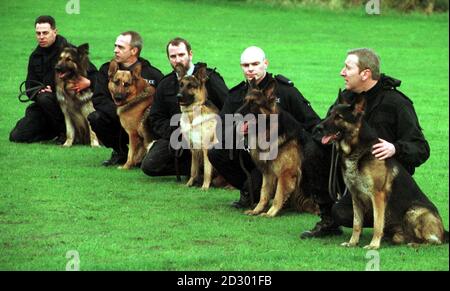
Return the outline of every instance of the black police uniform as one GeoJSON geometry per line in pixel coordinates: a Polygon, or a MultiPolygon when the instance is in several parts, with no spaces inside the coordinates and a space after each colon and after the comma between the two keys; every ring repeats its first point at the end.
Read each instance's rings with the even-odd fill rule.
{"type": "MultiPolygon", "coordinates": [[[[97,85],[92,99],[95,110],[87,117],[93,130],[101,141],[106,147],[111,148],[122,157],[126,160],[128,149],[127,145],[129,140],[126,132],[122,127],[117,112],[117,107],[114,102],[108,88],[108,84],[109,80],[108,76],[108,72],[110,61],[101,66],[97,79],[97,85]]],[[[120,64],[119,69],[130,69],[139,62],[142,68],[141,75],[150,85],[156,87],[163,76],[160,70],[151,65],[148,60],[139,57],[136,63],[127,68],[120,64]]]]}
{"type": "MultiPolygon", "coordinates": [[[[155,99],[150,111],[149,119],[152,134],[156,141],[144,158],[141,165],[143,172],[150,176],[164,176],[177,174],[175,167],[175,152],[169,144],[171,134],[179,127],[177,126],[171,126],[170,121],[173,115],[181,113],[179,104],[176,96],[179,90],[179,84],[176,73],[173,71],[162,79],[156,91],[155,99]]],[[[228,89],[222,77],[214,70],[207,68],[208,79],[206,83],[206,87],[208,94],[208,99],[220,110],[227,99],[228,95],[228,89]]],[[[178,159],[179,169],[179,174],[184,175],[189,175],[190,171],[190,151],[184,150],[178,159]]],[[[196,63],[194,69],[194,74],[200,64],[196,63]]]]}
{"type": "MultiPolygon", "coordinates": [[[[32,53],[29,58],[28,69],[25,87],[28,89],[37,85],[31,81],[37,81],[51,87],[52,92],[39,93],[33,98],[33,102],[27,107],[24,118],[20,119],[12,130],[9,139],[14,142],[35,142],[45,140],[49,140],[57,136],[60,136],[65,133],[65,126],[64,117],[59,105],[56,97],[55,80],[55,72],[54,68],[58,60],[60,53],[64,47],[71,46],[63,36],[57,35],[54,43],[50,46],[46,48],[38,46],[32,53]]],[[[87,72],[87,77],[91,82],[90,88],[94,91],[96,80],[97,68],[90,62],[87,72]]],[[[32,97],[33,92],[28,92],[28,97],[32,97]]]]}
{"type": "MultiPolygon", "coordinates": [[[[250,172],[252,179],[252,186],[256,202],[258,199],[262,181],[262,176],[255,166],[249,154],[243,150],[234,150],[230,156],[230,150],[224,149],[209,149],[208,156],[215,169],[232,185],[241,190],[241,202],[245,204],[242,200],[247,198],[243,197],[248,193],[249,187],[246,182],[247,177],[240,164],[239,155],[242,154],[243,162],[246,169],[250,172]]],[[[303,129],[310,132],[314,126],[321,120],[308,102],[290,80],[281,75],[273,76],[268,72],[258,86],[262,89],[266,88],[271,80],[275,79],[277,85],[275,93],[277,97],[277,102],[280,108],[291,114],[300,124],[303,129]]],[[[244,81],[231,89],[229,98],[225,104],[220,114],[222,119],[223,126],[225,126],[224,118],[226,114],[233,114],[243,105],[245,96],[248,90],[248,82],[244,81]]],[[[231,129],[223,128],[222,134],[231,129]]],[[[248,205],[236,205],[236,207],[243,207],[248,205]]]]}
{"type": "MultiPolygon", "coordinates": [[[[421,165],[429,158],[430,152],[430,147],[423,134],[412,101],[401,92],[396,89],[401,85],[401,81],[382,74],[379,80],[374,87],[364,93],[366,96],[366,106],[364,118],[367,122],[377,133],[379,138],[383,139],[391,143],[395,146],[396,153],[393,157],[413,176],[415,168],[421,165]]],[[[324,226],[326,228],[335,228],[340,225],[348,227],[352,227],[353,223],[353,210],[352,206],[351,193],[349,193],[336,203],[328,196],[320,197],[315,197],[320,204],[321,214],[322,220],[327,220],[324,226]]],[[[350,91],[343,90],[342,95],[350,101],[354,99],[357,94],[350,91]]],[[[370,212],[365,219],[364,227],[370,227],[373,225],[373,217],[370,212]]]]}

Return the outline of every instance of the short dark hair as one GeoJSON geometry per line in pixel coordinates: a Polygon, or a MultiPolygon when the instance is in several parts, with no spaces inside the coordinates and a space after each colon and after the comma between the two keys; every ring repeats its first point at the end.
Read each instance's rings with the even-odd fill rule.
{"type": "Polygon", "coordinates": [[[140,53],[143,47],[143,42],[142,38],[139,33],[138,33],[134,31],[127,31],[120,34],[124,36],[129,35],[131,36],[130,46],[134,48],[137,48],[138,50],[137,56],[139,57],[140,55],[140,53]]]}
{"type": "Polygon", "coordinates": [[[375,80],[379,80],[380,78],[380,59],[378,55],[372,49],[368,48],[355,48],[357,49],[352,49],[347,52],[347,55],[351,55],[349,54],[356,55],[358,58],[358,64],[357,64],[360,70],[361,71],[367,69],[369,69],[372,73],[372,79],[375,80]]]}
{"type": "Polygon", "coordinates": [[[43,15],[38,17],[37,17],[35,21],[35,26],[39,23],[49,23],[52,29],[54,29],[56,28],[56,24],[55,19],[51,16],[47,15],[43,15]]]}
{"type": "Polygon", "coordinates": [[[190,53],[191,49],[191,47],[190,43],[186,40],[180,37],[173,38],[175,39],[170,40],[166,46],[166,51],[168,58],[169,56],[168,49],[169,45],[175,46],[179,46],[182,43],[184,43],[186,47],[188,53],[190,53]]]}

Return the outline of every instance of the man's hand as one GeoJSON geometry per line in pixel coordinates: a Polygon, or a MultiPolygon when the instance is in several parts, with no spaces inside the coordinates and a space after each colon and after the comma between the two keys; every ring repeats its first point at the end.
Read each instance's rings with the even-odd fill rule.
{"type": "Polygon", "coordinates": [[[48,84],[47,86],[39,91],[39,93],[52,92],[52,90],[50,86],[48,84]]]}
{"type": "Polygon", "coordinates": [[[392,157],[396,152],[395,147],[393,144],[386,141],[380,138],[378,139],[380,143],[373,145],[372,152],[373,155],[380,160],[383,160],[392,157]]]}
{"type": "Polygon", "coordinates": [[[88,79],[84,77],[80,77],[76,82],[74,82],[72,89],[77,92],[79,92],[89,87],[91,83],[92,82],[88,79]]]}

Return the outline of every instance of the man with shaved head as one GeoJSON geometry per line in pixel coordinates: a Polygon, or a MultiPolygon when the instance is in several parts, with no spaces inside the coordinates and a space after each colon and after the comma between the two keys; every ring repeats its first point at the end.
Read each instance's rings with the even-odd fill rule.
{"type": "MultiPolygon", "coordinates": [[[[292,115],[301,125],[307,131],[311,131],[314,126],[320,121],[320,119],[309,103],[289,79],[281,75],[273,75],[267,71],[269,63],[264,52],[261,48],[254,46],[250,46],[243,51],[240,60],[240,65],[244,75],[245,80],[240,83],[231,89],[229,96],[224,105],[220,114],[225,125],[224,119],[226,114],[233,114],[243,105],[245,96],[248,90],[250,81],[254,79],[260,89],[265,89],[273,79],[276,83],[276,88],[275,93],[278,106],[292,115]]],[[[262,180],[262,176],[255,166],[248,152],[241,149],[235,149],[231,155],[228,149],[215,149],[209,150],[208,155],[211,162],[217,171],[231,184],[235,187],[240,190],[240,200],[232,203],[232,206],[236,208],[246,208],[251,206],[247,177],[239,162],[239,154],[243,154],[243,161],[246,168],[251,174],[254,194],[258,196],[260,191],[262,180]]],[[[224,128],[223,134],[230,129],[224,128]]],[[[260,198],[255,196],[255,203],[260,198]]]]}

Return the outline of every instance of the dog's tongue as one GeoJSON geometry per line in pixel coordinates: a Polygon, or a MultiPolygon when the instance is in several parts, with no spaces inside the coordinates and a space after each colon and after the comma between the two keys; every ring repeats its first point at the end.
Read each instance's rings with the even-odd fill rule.
{"type": "Polygon", "coordinates": [[[243,134],[247,134],[248,132],[248,122],[246,121],[242,123],[241,128],[241,133],[243,134]]]}
{"type": "Polygon", "coordinates": [[[61,80],[65,75],[66,73],[58,73],[58,76],[61,80]]]}
{"type": "Polygon", "coordinates": [[[333,137],[333,135],[328,135],[330,136],[326,136],[322,137],[321,141],[323,145],[324,144],[329,144],[329,143],[333,137]]]}

